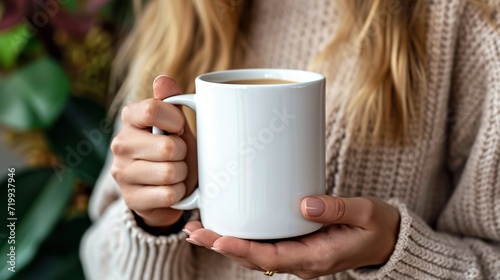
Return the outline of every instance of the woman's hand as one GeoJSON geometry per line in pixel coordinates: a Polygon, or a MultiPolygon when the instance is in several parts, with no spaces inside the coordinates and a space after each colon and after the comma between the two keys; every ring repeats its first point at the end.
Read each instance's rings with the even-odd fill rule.
{"type": "Polygon", "coordinates": [[[131,104],[123,108],[121,117],[123,125],[121,130],[112,142],[111,147],[114,157],[112,168],[112,174],[120,188],[125,202],[137,215],[141,217],[146,225],[160,231],[177,222],[182,215],[182,211],[169,208],[193,190],[197,180],[196,141],[186,124],[184,115],[178,107],[160,101],[169,96],[181,94],[181,90],[172,78],[165,76],[158,76],[153,83],[154,98],[131,104]],[[170,133],[170,135],[153,135],[150,130],[153,125],[170,133]]]}
{"type": "Polygon", "coordinates": [[[400,219],[398,210],[378,199],[361,197],[355,198],[343,198],[321,195],[304,198],[301,206],[303,216],[309,220],[325,224],[324,228],[314,233],[302,237],[270,243],[255,242],[227,236],[223,237],[209,230],[203,228],[200,222],[191,222],[186,225],[187,231],[192,232],[187,240],[196,245],[202,246],[220,253],[245,267],[256,270],[295,274],[299,277],[307,279],[331,274],[349,269],[373,265],[381,265],[387,262],[393,251],[397,240],[400,219]]]}

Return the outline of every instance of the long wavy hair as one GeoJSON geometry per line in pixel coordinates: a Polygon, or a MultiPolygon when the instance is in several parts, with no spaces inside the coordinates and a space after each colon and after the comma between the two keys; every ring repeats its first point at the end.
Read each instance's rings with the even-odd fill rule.
{"type": "MultiPolygon", "coordinates": [[[[357,57],[353,86],[346,98],[347,125],[350,130],[359,134],[363,138],[367,136],[374,139],[403,139],[408,135],[410,124],[419,124],[421,117],[418,111],[420,96],[425,93],[426,65],[426,11],[427,1],[401,0],[341,0],[338,7],[342,16],[336,35],[332,41],[311,63],[313,68],[330,58],[338,57],[341,48],[349,47],[357,57]]],[[[185,92],[192,92],[194,88],[193,81],[196,76],[205,72],[234,68],[240,66],[245,52],[244,29],[248,22],[243,10],[248,10],[249,0],[171,0],[165,1],[153,0],[142,6],[141,0],[133,0],[136,11],[136,24],[115,58],[113,77],[118,92],[110,112],[116,112],[122,104],[151,97],[151,82],[157,75],[166,74],[174,78],[185,92]]],[[[477,3],[481,0],[470,0],[477,3]]]]}

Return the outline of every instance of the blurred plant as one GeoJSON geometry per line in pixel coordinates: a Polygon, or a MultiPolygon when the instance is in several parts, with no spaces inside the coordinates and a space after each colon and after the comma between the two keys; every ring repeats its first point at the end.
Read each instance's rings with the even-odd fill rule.
{"type": "MultiPolygon", "coordinates": [[[[104,162],[112,128],[112,121],[107,119],[106,107],[112,97],[107,92],[110,67],[117,44],[122,36],[122,26],[127,25],[131,8],[129,1],[93,0],[1,0],[0,5],[0,124],[5,128],[4,141],[28,158],[28,168],[17,170],[15,175],[16,227],[16,273],[8,272],[6,261],[0,262],[0,279],[83,279],[78,250],[81,237],[90,224],[87,214],[88,198],[104,162]]],[[[0,229],[0,256],[6,256],[9,245],[4,233],[5,229],[0,229]]],[[[1,209],[0,220],[6,221],[7,212],[1,209]]],[[[2,197],[7,197],[7,188],[1,187],[2,197]]],[[[2,186],[6,186],[7,179],[2,179],[2,186]]]]}

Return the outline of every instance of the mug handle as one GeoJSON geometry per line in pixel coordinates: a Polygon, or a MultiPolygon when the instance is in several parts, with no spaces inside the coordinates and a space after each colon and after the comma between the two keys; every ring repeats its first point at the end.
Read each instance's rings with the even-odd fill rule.
{"type": "MultiPolygon", "coordinates": [[[[196,112],[195,94],[184,94],[183,95],[179,95],[168,97],[162,101],[174,105],[182,105],[186,106],[190,108],[196,112]]],[[[198,203],[200,195],[199,189],[197,187],[192,194],[175,204],[170,207],[172,208],[182,210],[190,210],[198,208],[198,203]]],[[[165,132],[157,127],[152,127],[152,134],[165,134],[165,132]]]]}

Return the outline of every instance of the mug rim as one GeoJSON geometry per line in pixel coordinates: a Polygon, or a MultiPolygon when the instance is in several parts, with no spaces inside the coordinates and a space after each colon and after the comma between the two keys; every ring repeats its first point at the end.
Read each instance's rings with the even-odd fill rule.
{"type": "Polygon", "coordinates": [[[306,70],[292,69],[268,68],[248,68],[244,69],[235,69],[210,72],[199,75],[195,80],[196,84],[201,83],[219,87],[230,88],[240,87],[249,88],[256,88],[263,87],[267,88],[272,87],[282,87],[289,88],[304,87],[311,83],[316,83],[325,80],[324,76],[318,73],[306,70]],[[249,79],[278,79],[291,81],[294,83],[278,84],[227,84],[223,82],[234,80],[249,79]]]}

